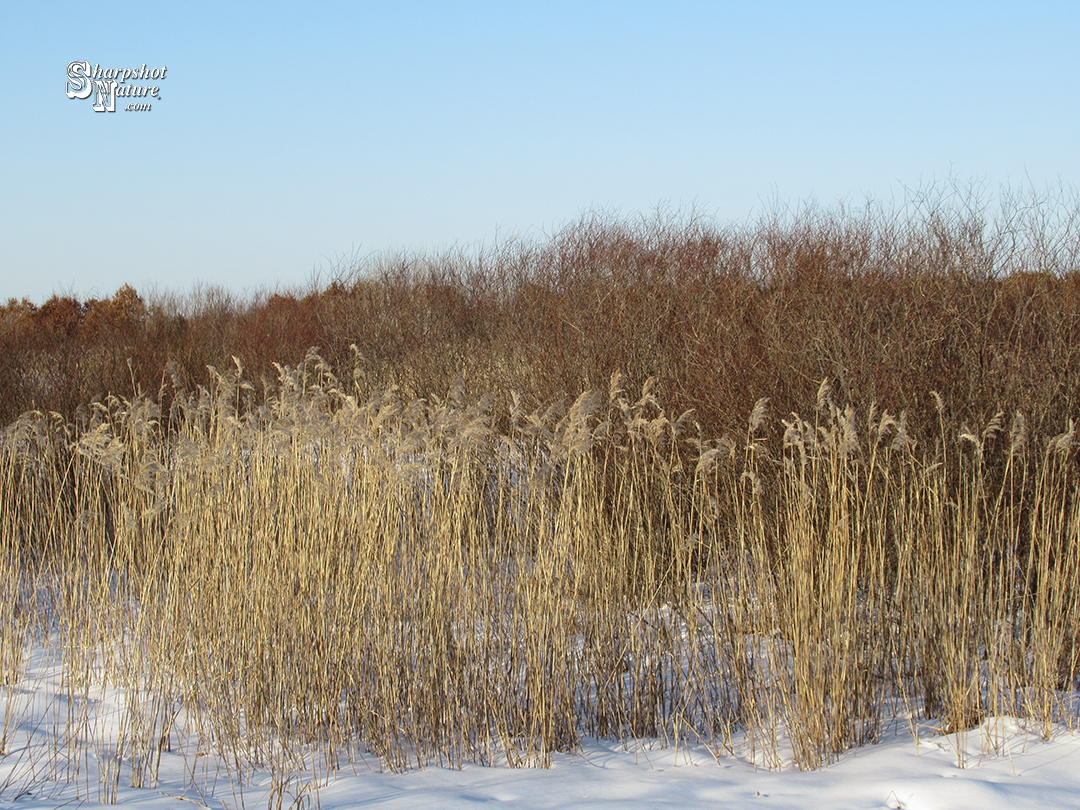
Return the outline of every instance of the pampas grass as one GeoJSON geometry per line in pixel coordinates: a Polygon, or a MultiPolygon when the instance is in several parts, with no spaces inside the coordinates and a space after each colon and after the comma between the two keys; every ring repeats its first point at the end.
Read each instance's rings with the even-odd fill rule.
{"type": "MultiPolygon", "coordinates": [[[[0,446],[0,677],[6,685],[25,677],[27,650],[45,644],[62,662],[65,710],[52,714],[52,778],[78,781],[89,749],[106,764],[98,797],[110,801],[120,783],[153,786],[161,753],[192,734],[191,752],[212,752],[237,784],[256,766],[274,773],[277,800],[308,793],[322,776],[359,759],[392,770],[470,762],[544,766],[587,734],[618,739],[693,737],[719,750],[742,750],[765,764],[820,768],[851,747],[872,742],[895,720],[961,734],[990,714],[1029,717],[1044,731],[1077,721],[1080,548],[1074,425],[1054,437],[1031,434],[1024,416],[998,414],[984,426],[949,435],[940,394],[938,435],[910,435],[906,416],[842,406],[825,382],[807,416],[770,417],[764,398],[754,406],[742,438],[706,436],[690,412],[671,418],[650,383],[631,396],[617,374],[605,390],[584,391],[570,406],[527,411],[516,396],[505,412],[456,383],[443,398],[404,399],[392,388],[363,399],[358,382],[343,384],[314,350],[258,401],[240,363],[199,389],[174,391],[167,414],[150,397],[108,398],[78,424],[31,412],[5,430],[0,446]],[[126,689],[127,707],[116,738],[97,737],[82,712],[101,683],[126,689]]],[[[5,742],[22,721],[4,718],[5,742]]]]}

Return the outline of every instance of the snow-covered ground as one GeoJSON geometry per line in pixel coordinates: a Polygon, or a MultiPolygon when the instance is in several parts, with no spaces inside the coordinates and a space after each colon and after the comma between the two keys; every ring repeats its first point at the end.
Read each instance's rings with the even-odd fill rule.
{"type": "Polygon", "coordinates": [[[816,808],[977,808],[983,810],[1080,807],[1080,735],[1058,727],[1047,742],[1021,721],[995,717],[962,735],[943,736],[923,727],[915,740],[908,725],[898,724],[881,743],[848,752],[837,763],[815,772],[758,767],[739,752],[714,752],[694,739],[664,746],[646,741],[630,746],[608,741],[587,740],[579,753],[556,755],[551,770],[467,765],[460,770],[432,766],[400,774],[381,772],[373,756],[344,762],[335,773],[282,781],[268,769],[246,773],[242,779],[195,739],[178,734],[161,758],[157,781],[152,786],[132,788],[130,765],[125,763],[113,780],[116,742],[125,727],[124,692],[110,688],[90,688],[87,700],[70,705],[62,695],[60,668],[39,652],[31,664],[29,677],[18,684],[0,687],[0,711],[8,709],[6,752],[0,760],[0,805],[22,808],[88,807],[107,803],[114,795],[118,805],[156,810],[203,807],[227,809],[320,805],[324,808],[474,808],[490,802],[525,808],[655,808],[680,807],[816,808]],[[72,732],[85,738],[82,747],[69,744],[72,732]]]}

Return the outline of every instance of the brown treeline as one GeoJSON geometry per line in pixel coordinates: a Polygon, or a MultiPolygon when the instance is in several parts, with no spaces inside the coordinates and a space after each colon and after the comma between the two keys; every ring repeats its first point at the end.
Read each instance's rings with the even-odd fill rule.
{"type": "Polygon", "coordinates": [[[278,364],[298,364],[312,347],[363,398],[395,385],[404,398],[443,396],[460,377],[469,391],[508,398],[513,390],[527,407],[571,400],[583,390],[603,388],[617,371],[633,386],[655,377],[657,393],[674,412],[690,409],[707,434],[718,435],[743,423],[758,398],[769,397],[771,411],[781,416],[812,400],[823,379],[860,413],[871,407],[908,414],[914,425],[936,429],[938,416],[930,391],[939,392],[955,425],[985,423],[1000,411],[1026,413],[1034,432],[1059,432],[1074,414],[1080,388],[1080,278],[1075,237],[1065,202],[1043,201],[988,217],[979,209],[915,204],[899,213],[827,211],[809,207],[796,214],[774,214],[754,224],[724,227],[690,216],[665,216],[629,221],[594,213],[544,239],[512,240],[494,247],[421,255],[382,255],[341,264],[325,284],[239,296],[217,288],[146,296],[126,285],[102,301],[55,296],[41,305],[11,299],[0,311],[0,421],[5,425],[27,410],[54,411],[73,419],[81,406],[107,395],[151,394],[167,403],[176,391],[209,384],[208,366],[230,369],[236,356],[261,399],[279,377],[278,364]]]}

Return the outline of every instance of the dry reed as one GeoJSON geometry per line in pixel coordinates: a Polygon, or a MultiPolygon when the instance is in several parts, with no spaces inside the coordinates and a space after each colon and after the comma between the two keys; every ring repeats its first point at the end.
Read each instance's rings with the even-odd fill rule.
{"type": "MultiPolygon", "coordinates": [[[[280,368],[276,387],[257,402],[239,364],[204,388],[175,392],[164,415],[151,397],[109,398],[77,426],[41,412],[26,414],[4,432],[0,447],[0,675],[6,685],[23,678],[32,645],[55,646],[62,660],[67,700],[51,717],[53,778],[78,781],[91,746],[105,766],[100,798],[115,799],[118,784],[154,785],[162,751],[193,735],[185,756],[213,755],[236,785],[255,767],[274,773],[276,803],[303,795],[329,773],[364,755],[392,771],[433,763],[547,765],[553,752],[574,749],[585,734],[620,739],[690,737],[778,765],[786,737],[796,766],[819,768],[850,747],[873,742],[894,719],[962,734],[990,714],[1029,717],[1043,729],[1077,720],[1080,549],[1075,428],[1053,437],[1030,436],[1019,413],[1010,435],[1000,414],[979,431],[947,432],[944,400],[938,435],[911,435],[907,416],[842,407],[823,383],[811,416],[775,420],[760,400],[742,438],[705,436],[691,413],[669,417],[650,384],[629,397],[619,376],[567,406],[528,411],[515,399],[505,413],[455,384],[444,399],[406,400],[391,388],[365,400],[312,351],[297,368],[280,368]],[[85,706],[103,682],[127,690],[118,738],[107,744],[87,724],[85,706]]],[[[4,740],[20,720],[5,717],[4,740]]]]}

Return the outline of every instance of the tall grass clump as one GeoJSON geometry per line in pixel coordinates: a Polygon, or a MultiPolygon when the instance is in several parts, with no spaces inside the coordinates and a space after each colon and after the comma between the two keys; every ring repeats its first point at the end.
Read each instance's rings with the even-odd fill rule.
{"type": "MultiPolygon", "coordinates": [[[[314,350],[260,394],[239,363],[192,390],[179,385],[162,398],[109,396],[71,424],[55,414],[27,413],[5,430],[0,447],[0,540],[3,685],[27,677],[27,650],[43,646],[59,656],[64,694],[44,725],[53,747],[38,772],[77,783],[98,762],[101,798],[115,798],[118,784],[155,785],[163,750],[182,750],[193,782],[213,781],[197,764],[208,756],[238,785],[256,768],[272,772],[278,802],[303,778],[313,784],[357,759],[397,771],[428,764],[548,765],[553,752],[575,750],[583,737],[687,739],[752,756],[765,764],[819,768],[850,747],[872,742],[895,720],[961,735],[992,714],[1028,717],[1044,731],[1077,721],[1080,552],[1076,430],[1070,421],[1059,434],[1040,434],[1023,414],[997,414],[979,427],[950,430],[949,400],[934,394],[937,430],[915,433],[907,413],[850,406],[826,380],[803,412],[776,419],[767,399],[758,400],[740,431],[710,436],[691,412],[668,413],[651,380],[631,394],[620,375],[564,404],[530,410],[519,396],[473,398],[460,380],[441,397],[410,399],[392,387],[365,398],[358,350],[354,380],[344,383],[314,350]],[[123,689],[125,713],[110,737],[88,719],[95,688],[123,689]]],[[[5,746],[18,735],[17,717],[5,720],[5,746]]]]}

